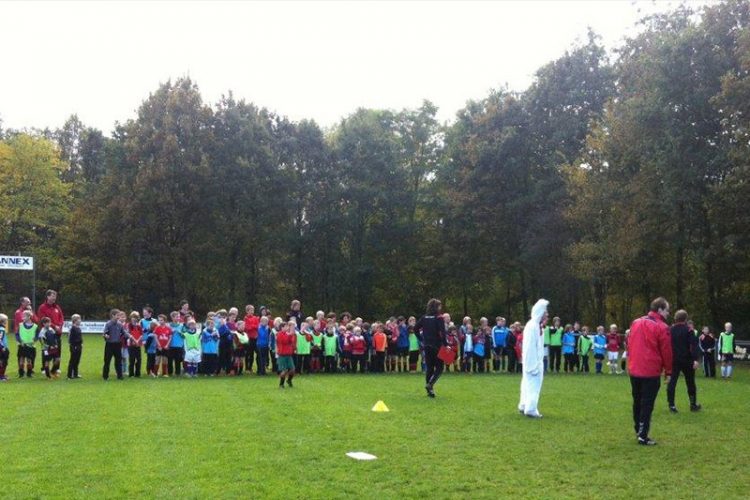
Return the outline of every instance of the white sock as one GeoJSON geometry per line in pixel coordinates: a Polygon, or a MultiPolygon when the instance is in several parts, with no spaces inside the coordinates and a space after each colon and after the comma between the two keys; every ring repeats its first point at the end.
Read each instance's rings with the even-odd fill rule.
{"type": "Polygon", "coordinates": [[[721,374],[722,378],[726,377],[726,366],[721,366],[721,374]]]}
{"type": "Polygon", "coordinates": [[[730,365],[728,366],[727,367],[727,376],[730,377],[732,376],[733,367],[734,366],[730,365]]]}

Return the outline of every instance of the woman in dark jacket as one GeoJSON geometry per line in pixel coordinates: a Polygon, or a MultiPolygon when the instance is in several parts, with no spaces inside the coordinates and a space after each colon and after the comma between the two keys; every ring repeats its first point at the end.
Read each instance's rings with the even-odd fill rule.
{"type": "Polygon", "coordinates": [[[438,358],[438,353],[441,346],[445,345],[446,335],[444,322],[442,316],[442,305],[439,300],[432,298],[428,303],[426,309],[426,314],[419,319],[415,327],[416,333],[422,336],[424,347],[424,353],[426,368],[426,383],[425,388],[429,397],[435,398],[434,385],[442,374],[444,367],[443,361],[438,358]]]}
{"type": "Polygon", "coordinates": [[[290,310],[286,317],[286,321],[293,320],[297,323],[297,327],[298,331],[301,327],[301,324],[303,320],[301,309],[301,305],[300,301],[295,299],[291,303],[290,310]]]}

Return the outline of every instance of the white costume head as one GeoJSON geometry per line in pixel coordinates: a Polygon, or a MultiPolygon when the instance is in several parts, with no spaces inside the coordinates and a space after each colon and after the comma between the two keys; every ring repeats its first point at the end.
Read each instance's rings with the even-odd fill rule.
{"type": "Polygon", "coordinates": [[[549,302],[545,299],[539,299],[532,308],[530,322],[534,322],[538,328],[547,309],[549,302]]]}

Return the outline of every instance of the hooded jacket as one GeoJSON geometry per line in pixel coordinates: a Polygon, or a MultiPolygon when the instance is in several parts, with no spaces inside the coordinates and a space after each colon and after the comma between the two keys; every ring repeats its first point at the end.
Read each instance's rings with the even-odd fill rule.
{"type": "Polygon", "coordinates": [[[544,299],[539,299],[532,309],[530,320],[526,323],[523,333],[522,356],[523,370],[527,373],[532,373],[537,372],[542,369],[543,365],[544,351],[544,341],[540,324],[550,302],[544,299]]]}

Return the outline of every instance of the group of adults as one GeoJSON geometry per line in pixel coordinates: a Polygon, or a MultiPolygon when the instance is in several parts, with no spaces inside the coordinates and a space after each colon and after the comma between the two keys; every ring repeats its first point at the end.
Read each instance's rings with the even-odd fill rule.
{"type": "MultiPolygon", "coordinates": [[[[695,370],[699,368],[697,338],[687,324],[688,316],[687,311],[679,310],[675,315],[675,323],[670,327],[667,322],[670,315],[670,305],[664,297],[658,297],[651,302],[649,312],[644,316],[633,321],[628,339],[628,362],[632,399],[632,416],[638,445],[651,446],[657,444],[650,436],[651,418],[663,375],[667,384],[667,399],[670,411],[674,413],[678,411],[675,405],[675,389],[680,374],[685,376],[691,411],[700,411],[702,407],[697,401],[697,392],[695,384],[695,370]]],[[[523,337],[523,375],[520,401],[518,406],[519,412],[529,417],[542,418],[537,408],[544,373],[542,332],[548,317],[547,309],[548,301],[541,299],[532,308],[531,320],[525,326],[523,337]]]]}

